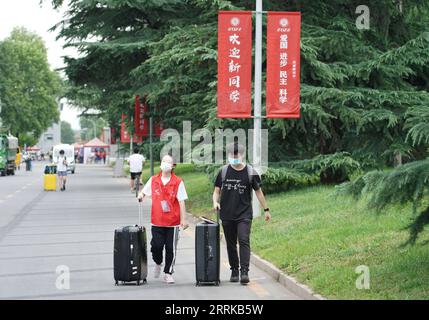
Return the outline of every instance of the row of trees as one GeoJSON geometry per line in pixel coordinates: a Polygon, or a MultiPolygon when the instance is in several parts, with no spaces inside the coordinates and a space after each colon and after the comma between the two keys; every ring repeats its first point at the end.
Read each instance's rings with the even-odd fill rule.
{"type": "MultiPolygon", "coordinates": [[[[429,141],[429,32],[429,2],[417,0],[381,0],[370,4],[370,30],[359,30],[355,23],[358,16],[355,11],[361,1],[347,0],[318,1],[302,0],[280,1],[264,0],[264,10],[302,12],[301,63],[301,96],[302,118],[294,120],[268,120],[263,123],[270,133],[270,161],[305,160],[305,167],[312,167],[322,159],[334,168],[340,163],[358,163],[361,168],[380,168],[397,163],[425,160],[429,141]]],[[[135,94],[147,95],[151,106],[157,106],[153,114],[163,119],[165,126],[180,129],[182,121],[192,119],[194,126],[212,129],[220,127],[247,128],[251,126],[251,120],[221,120],[216,118],[217,30],[217,14],[219,10],[254,10],[255,0],[228,0],[70,0],[67,17],[54,27],[70,46],[76,46],[81,54],[79,58],[66,58],[66,71],[70,86],[67,95],[88,114],[94,106],[118,129],[121,113],[132,114],[135,94]]],[[[322,171],[328,182],[345,180],[335,169],[322,171]]],[[[54,7],[62,6],[64,0],[50,0],[54,7]]],[[[425,180],[423,185],[426,189],[429,182],[425,180]]],[[[293,168],[300,169],[294,161],[293,168]]]]}
{"type": "Polygon", "coordinates": [[[15,28],[7,39],[0,41],[0,102],[2,107],[0,116],[6,129],[19,138],[21,144],[34,145],[42,133],[55,122],[59,121],[59,114],[57,100],[62,95],[62,81],[57,73],[51,70],[47,58],[47,51],[43,41],[39,36],[22,28],[15,28]]]}

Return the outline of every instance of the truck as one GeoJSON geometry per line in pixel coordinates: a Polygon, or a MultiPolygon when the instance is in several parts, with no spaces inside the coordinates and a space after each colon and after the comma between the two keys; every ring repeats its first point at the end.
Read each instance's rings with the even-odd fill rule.
{"type": "Polygon", "coordinates": [[[0,176],[10,175],[14,175],[16,168],[16,161],[17,151],[19,147],[18,142],[18,138],[13,136],[9,134],[0,133],[0,176]]]}

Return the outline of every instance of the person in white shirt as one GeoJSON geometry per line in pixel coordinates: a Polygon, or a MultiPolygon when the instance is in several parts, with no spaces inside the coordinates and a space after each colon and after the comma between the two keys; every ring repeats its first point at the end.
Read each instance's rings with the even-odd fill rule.
{"type": "Polygon", "coordinates": [[[57,174],[59,178],[60,190],[65,192],[65,188],[67,179],[67,172],[68,160],[65,154],[64,150],[60,150],[59,155],[55,160],[54,158],[54,162],[57,166],[57,174]]]}
{"type": "Polygon", "coordinates": [[[139,149],[135,147],[134,151],[134,155],[133,153],[129,158],[130,172],[131,178],[130,183],[131,193],[135,192],[134,185],[134,181],[136,178],[140,178],[142,173],[143,168],[143,164],[145,160],[144,156],[139,154],[139,149]]]}
{"type": "Polygon", "coordinates": [[[151,247],[152,257],[155,263],[154,277],[159,278],[162,269],[163,253],[165,249],[164,281],[168,284],[172,284],[175,282],[173,276],[177,250],[179,227],[182,227],[184,231],[188,226],[186,222],[186,209],[185,202],[188,198],[183,180],[174,174],[173,170],[174,166],[174,161],[171,156],[167,155],[163,157],[161,164],[161,172],[151,177],[142,190],[138,197],[139,201],[143,201],[147,197],[151,197],[152,201],[151,208],[151,235],[152,233],[151,247]]]}

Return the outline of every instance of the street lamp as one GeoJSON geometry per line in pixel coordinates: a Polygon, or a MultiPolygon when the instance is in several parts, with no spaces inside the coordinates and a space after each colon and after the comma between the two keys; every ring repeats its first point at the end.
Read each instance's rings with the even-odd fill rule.
{"type": "Polygon", "coordinates": [[[90,119],[88,119],[89,121],[93,123],[94,129],[94,138],[98,137],[96,135],[96,122],[94,120],[90,119]]]}

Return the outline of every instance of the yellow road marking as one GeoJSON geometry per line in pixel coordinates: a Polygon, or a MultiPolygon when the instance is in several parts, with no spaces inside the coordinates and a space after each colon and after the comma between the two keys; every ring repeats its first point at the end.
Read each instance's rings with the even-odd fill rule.
{"type": "Polygon", "coordinates": [[[257,282],[256,281],[252,281],[252,278],[250,282],[247,286],[250,289],[257,295],[262,298],[269,297],[270,295],[270,293],[257,282]]]}

